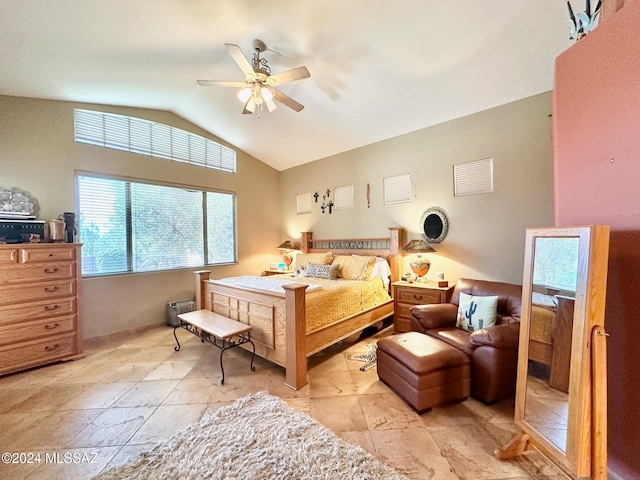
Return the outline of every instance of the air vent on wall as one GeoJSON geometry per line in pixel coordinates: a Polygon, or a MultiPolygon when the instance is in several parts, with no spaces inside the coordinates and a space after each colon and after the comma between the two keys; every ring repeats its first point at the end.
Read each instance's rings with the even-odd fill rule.
{"type": "Polygon", "coordinates": [[[488,158],[480,160],[454,165],[454,196],[460,196],[493,192],[493,171],[492,158],[488,158]]]}
{"type": "Polygon", "coordinates": [[[411,201],[411,194],[412,190],[411,185],[411,177],[409,173],[405,174],[384,178],[383,182],[384,192],[384,204],[390,204],[403,203],[411,201]]]}

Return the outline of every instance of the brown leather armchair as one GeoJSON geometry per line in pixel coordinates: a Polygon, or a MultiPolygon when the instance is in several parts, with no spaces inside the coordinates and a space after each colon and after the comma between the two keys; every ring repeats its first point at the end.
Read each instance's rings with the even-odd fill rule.
{"type": "Polygon", "coordinates": [[[488,404],[515,394],[522,289],[520,285],[497,282],[467,279],[460,279],[453,290],[450,303],[422,305],[411,307],[411,330],[431,336],[459,349],[471,358],[471,395],[488,404]],[[498,296],[496,325],[470,333],[455,326],[460,292],[478,296],[498,296]]]}

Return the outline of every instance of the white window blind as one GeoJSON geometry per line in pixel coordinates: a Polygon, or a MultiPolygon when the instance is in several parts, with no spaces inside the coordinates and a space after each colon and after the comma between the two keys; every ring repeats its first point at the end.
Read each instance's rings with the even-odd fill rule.
{"type": "Polygon", "coordinates": [[[84,245],[82,251],[82,275],[87,276],[134,272],[143,272],[209,265],[233,263],[237,261],[236,246],[236,208],[235,195],[227,193],[204,191],[87,175],[77,175],[78,220],[79,238],[84,245]]]}
{"type": "Polygon", "coordinates": [[[354,188],[353,184],[349,185],[346,185],[335,187],[334,191],[335,205],[336,210],[349,209],[354,207],[354,188]]]}
{"type": "Polygon", "coordinates": [[[384,204],[392,204],[410,202],[412,193],[411,178],[410,174],[405,174],[383,178],[384,200],[384,204]]]}
{"type": "Polygon", "coordinates": [[[493,169],[492,158],[488,158],[480,160],[454,165],[454,195],[459,196],[493,192],[493,169]]]}
{"type": "Polygon", "coordinates": [[[192,133],[166,125],[138,118],[87,110],[75,109],[74,114],[75,136],[76,142],[109,148],[176,161],[227,172],[236,172],[236,154],[234,150],[192,133]]]}

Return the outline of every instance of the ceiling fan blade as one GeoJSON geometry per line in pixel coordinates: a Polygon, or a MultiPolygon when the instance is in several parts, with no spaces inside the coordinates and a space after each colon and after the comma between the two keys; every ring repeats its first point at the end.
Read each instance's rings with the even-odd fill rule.
{"type": "Polygon", "coordinates": [[[254,113],[256,106],[255,100],[254,100],[252,96],[247,102],[244,107],[242,113],[243,114],[250,114],[254,113]]]}
{"type": "Polygon", "coordinates": [[[228,87],[243,88],[247,86],[246,82],[232,81],[226,81],[204,80],[197,80],[197,84],[201,86],[215,86],[228,87]]]}
{"type": "Polygon", "coordinates": [[[273,91],[274,95],[274,100],[275,100],[292,109],[296,111],[296,112],[300,112],[304,107],[303,105],[286,95],[279,91],[274,89],[273,91]]]}
{"type": "Polygon", "coordinates": [[[302,66],[273,75],[272,75],[267,78],[267,83],[272,86],[276,86],[310,77],[310,74],[308,70],[305,66],[302,66]]]}
{"type": "Polygon", "coordinates": [[[229,53],[240,68],[243,72],[247,78],[255,78],[256,76],[254,71],[249,62],[238,45],[227,43],[225,43],[225,47],[226,47],[229,53]]]}

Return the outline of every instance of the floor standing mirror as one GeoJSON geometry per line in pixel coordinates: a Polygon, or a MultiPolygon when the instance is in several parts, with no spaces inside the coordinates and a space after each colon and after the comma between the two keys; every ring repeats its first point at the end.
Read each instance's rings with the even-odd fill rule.
{"type": "Polygon", "coordinates": [[[526,233],[523,291],[515,414],[515,422],[523,431],[511,443],[495,452],[499,459],[512,458],[532,446],[541,452],[574,478],[606,479],[606,431],[606,337],[604,322],[609,243],[609,227],[599,225],[580,227],[528,229],[526,233]]]}

